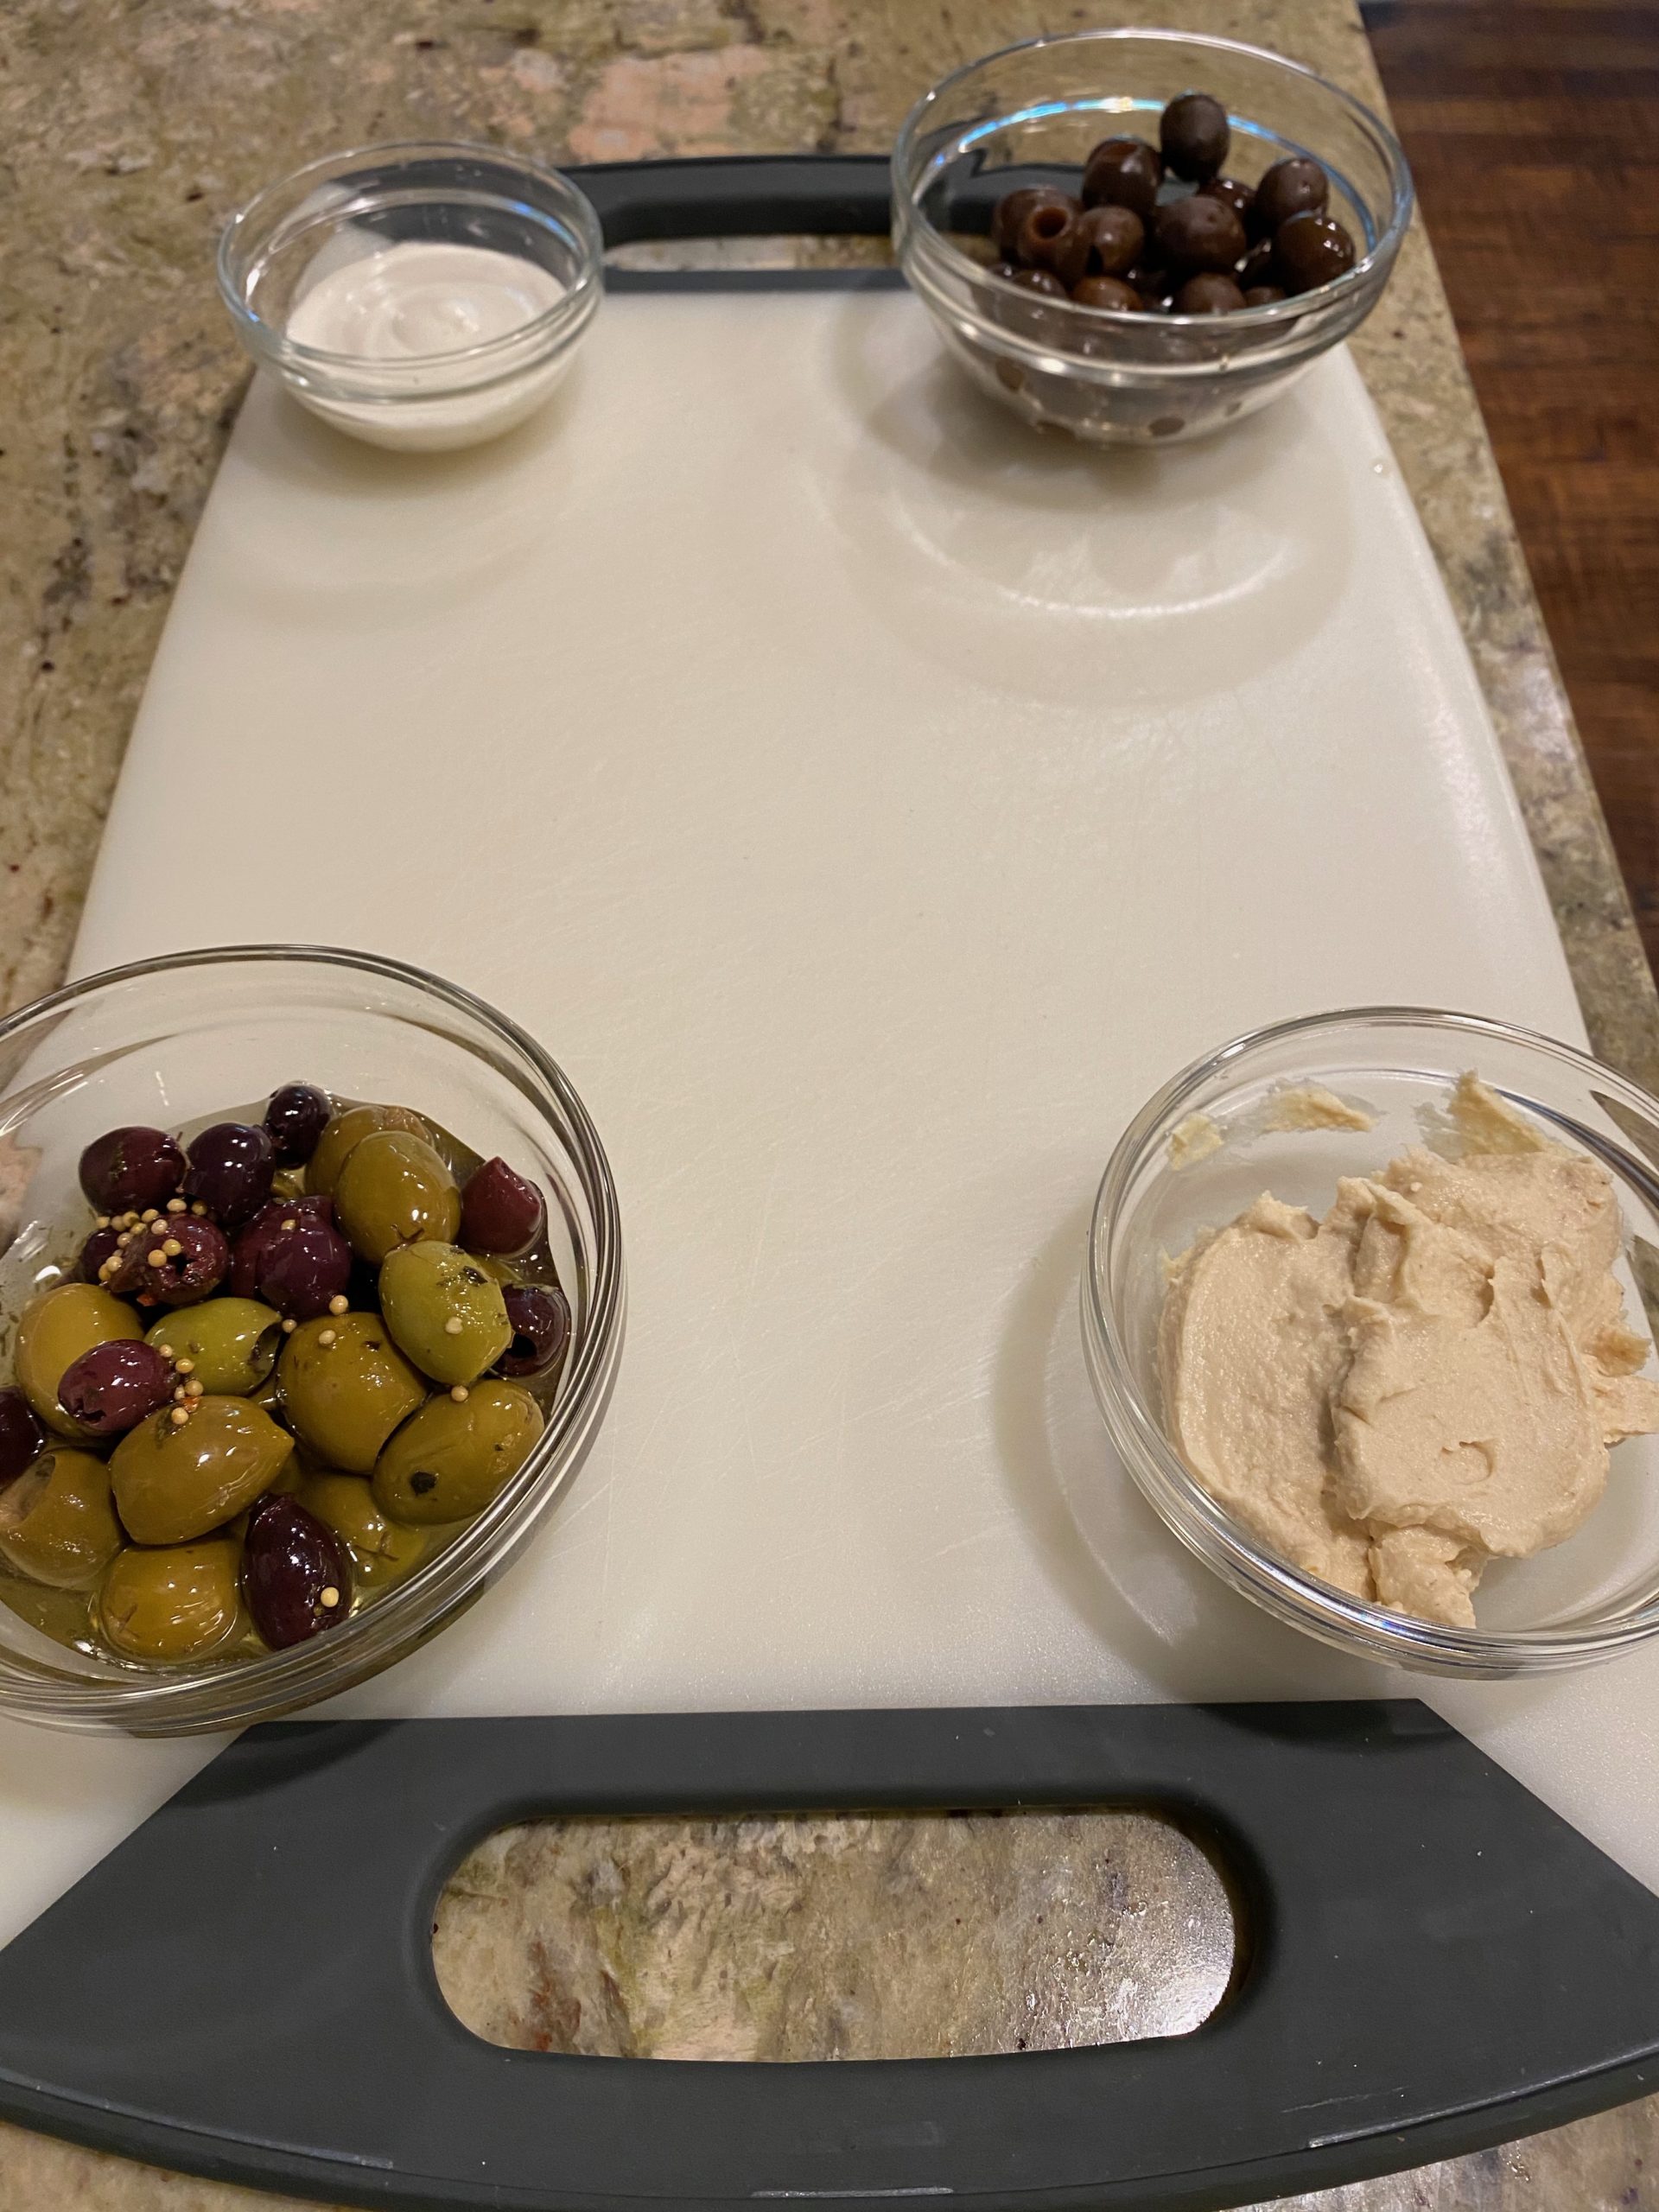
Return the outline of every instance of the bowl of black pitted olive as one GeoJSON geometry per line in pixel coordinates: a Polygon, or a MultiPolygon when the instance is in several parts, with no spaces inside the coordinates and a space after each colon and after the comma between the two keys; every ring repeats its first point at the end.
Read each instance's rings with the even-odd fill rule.
{"type": "Polygon", "coordinates": [[[52,1726],[165,1734],[226,1727],[296,1709],[365,1678],[439,1630],[509,1563],[581,1462],[602,1417],[620,1349],[624,1287],[616,1199],[601,1141],[569,1081],[533,1039],[478,999],[429,975],[366,955],[311,948],[247,947],[184,955],[92,976],[0,1023],[0,1711],[52,1726]]]}
{"type": "Polygon", "coordinates": [[[1301,66],[1237,41],[1150,29],[1040,37],[968,66],[933,87],[907,118],[893,153],[893,240],[900,264],[954,355],[983,390],[1037,426],[1063,429],[1087,442],[1164,442],[1206,435],[1265,404],[1365,319],[1386,285],[1412,213],[1413,188],[1401,148],[1382,121],[1342,90],[1301,66]]]}

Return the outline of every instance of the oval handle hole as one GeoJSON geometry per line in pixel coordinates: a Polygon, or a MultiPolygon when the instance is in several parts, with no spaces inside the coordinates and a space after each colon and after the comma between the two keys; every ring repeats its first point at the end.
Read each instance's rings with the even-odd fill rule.
{"type": "Polygon", "coordinates": [[[1191,2033],[1216,2011],[1233,1980],[1241,1943],[1226,1886],[1204,1848],[1173,1824],[1140,1811],[1073,1809],[709,1819],[547,1819],[497,1831],[460,1865],[443,1893],[434,1927],[433,1957],[442,1994],[464,2026],[504,2048],[618,2057],[781,2062],[958,2056],[1102,2044],[1191,2033]]]}

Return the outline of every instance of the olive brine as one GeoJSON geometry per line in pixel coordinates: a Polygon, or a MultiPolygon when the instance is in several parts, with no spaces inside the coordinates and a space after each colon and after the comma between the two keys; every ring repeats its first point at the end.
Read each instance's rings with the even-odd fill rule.
{"type": "Polygon", "coordinates": [[[1020,188],[1004,195],[992,215],[991,240],[998,258],[990,272],[1030,292],[1103,310],[1203,315],[1268,306],[1329,283],[1356,265],[1356,250],[1350,232],[1329,213],[1330,178],[1319,162],[1298,154],[1271,166],[1254,187],[1222,173],[1232,137],[1225,109],[1210,94],[1190,91],[1170,102],[1161,112],[1158,148],[1130,135],[1103,139],[1090,154],[1076,194],[1049,186],[1020,188]]]}
{"type": "Polygon", "coordinates": [[[408,1108],[343,1101],[298,1082],[273,1094],[260,1121],[219,1121],[189,1138],[137,1125],[108,1131],[81,1154],[79,1180],[96,1217],[71,1269],[33,1298],[16,1319],[11,1385],[0,1389],[0,1601],[62,1643],[133,1664],[240,1659],[327,1634],[486,1510],[523,1465],[543,1427],[570,1339],[571,1312],[550,1254],[543,1194],[499,1157],[485,1160],[408,1108]]]}

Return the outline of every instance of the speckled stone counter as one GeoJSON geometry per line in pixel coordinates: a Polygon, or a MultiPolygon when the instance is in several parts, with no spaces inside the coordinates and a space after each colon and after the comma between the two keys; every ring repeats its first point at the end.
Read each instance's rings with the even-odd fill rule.
{"type": "MultiPolygon", "coordinates": [[[[1032,0],[13,0],[0,14],[0,1001],[16,1004],[60,979],[134,709],[245,373],[211,285],[213,239],[236,203],[298,161],[357,142],[423,136],[497,139],[556,159],[886,146],[911,99],[948,67],[1038,29],[1132,19],[1224,32],[1280,48],[1378,102],[1371,56],[1347,0],[1201,0],[1043,9],[1032,0]]],[[[1215,1873],[1175,1831],[1128,1813],[1057,1817],[544,1825],[496,1837],[462,1867],[441,1907],[435,1954],[450,2001],[478,2031],[523,2049],[785,2058],[1040,2047],[1191,2027],[1226,1988],[1232,1927],[1215,1873]]],[[[1659,1012],[1426,243],[1416,234],[1357,350],[1444,572],[1499,730],[1598,1050],[1649,1084],[1659,1084],[1659,1012]]],[[[1503,2151],[1300,2202],[1330,2212],[1565,2212],[1565,2207],[1658,2207],[1659,2109],[1644,2105],[1503,2151]]],[[[0,2212],[224,2212],[270,2202],[0,2129],[0,2212]]]]}

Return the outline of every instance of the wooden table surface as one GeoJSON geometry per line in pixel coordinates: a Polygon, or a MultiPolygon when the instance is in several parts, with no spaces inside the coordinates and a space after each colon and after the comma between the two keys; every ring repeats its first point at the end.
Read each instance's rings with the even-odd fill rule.
{"type": "Polygon", "coordinates": [[[1418,188],[1447,293],[1650,960],[1659,965],[1659,8],[1653,0],[1362,0],[1362,12],[1418,188]]]}

